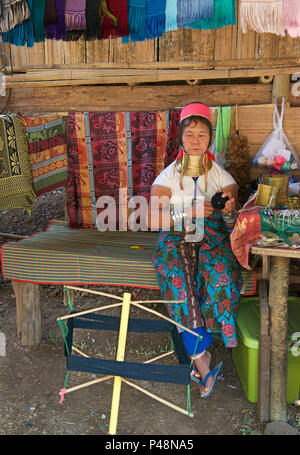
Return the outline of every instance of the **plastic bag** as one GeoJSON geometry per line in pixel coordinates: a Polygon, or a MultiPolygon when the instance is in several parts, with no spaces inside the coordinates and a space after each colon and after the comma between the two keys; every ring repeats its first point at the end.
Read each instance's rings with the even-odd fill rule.
{"type": "Polygon", "coordinates": [[[300,169],[300,161],[295,150],[289,141],[283,129],[284,101],[283,97],[282,103],[281,114],[279,115],[278,109],[276,104],[274,109],[273,120],[274,130],[264,143],[253,160],[252,164],[259,167],[267,168],[278,171],[287,171],[296,169],[300,169]]]}

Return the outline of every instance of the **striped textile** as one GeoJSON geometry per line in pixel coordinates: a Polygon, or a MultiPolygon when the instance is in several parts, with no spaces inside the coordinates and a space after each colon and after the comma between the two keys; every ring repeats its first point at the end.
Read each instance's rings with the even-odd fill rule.
{"type": "Polygon", "coordinates": [[[68,120],[68,162],[69,174],[67,208],[70,227],[83,228],[96,227],[96,220],[100,210],[96,208],[96,203],[99,197],[108,195],[113,198],[116,204],[117,224],[126,222],[128,215],[128,199],[135,195],[144,196],[148,199],[153,181],[163,169],[167,135],[167,125],[168,112],[70,112],[68,120]],[[123,190],[125,200],[123,204],[119,202],[119,189],[123,190]]]}
{"type": "Polygon", "coordinates": [[[20,117],[25,127],[25,136],[27,141],[32,170],[33,187],[36,194],[38,196],[59,187],[67,185],[68,174],[67,151],[67,147],[65,121],[61,116],[53,115],[49,116],[20,117]]]}
{"type": "Polygon", "coordinates": [[[157,233],[138,233],[129,231],[119,232],[100,232],[96,229],[71,229],[64,222],[54,221],[49,226],[47,230],[17,242],[13,241],[3,245],[1,249],[2,274],[6,279],[44,284],[96,284],[115,285],[159,289],[155,272],[151,259],[158,235],[157,233]]]}

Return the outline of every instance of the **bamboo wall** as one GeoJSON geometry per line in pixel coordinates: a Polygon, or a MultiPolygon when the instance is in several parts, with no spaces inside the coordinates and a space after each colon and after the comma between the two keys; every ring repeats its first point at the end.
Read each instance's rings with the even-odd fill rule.
{"type": "Polygon", "coordinates": [[[216,30],[196,30],[182,29],[165,33],[161,38],[128,44],[123,44],[121,38],[92,41],[86,41],[82,38],[74,42],[68,42],[49,40],[41,43],[37,43],[31,48],[2,44],[2,49],[11,56],[14,68],[50,65],[74,65],[107,63],[146,64],[156,62],[192,62],[196,63],[198,68],[240,68],[267,67],[271,66],[280,67],[298,65],[300,61],[300,38],[282,37],[267,33],[261,34],[254,32],[243,33],[237,26],[229,26],[216,30]]]}

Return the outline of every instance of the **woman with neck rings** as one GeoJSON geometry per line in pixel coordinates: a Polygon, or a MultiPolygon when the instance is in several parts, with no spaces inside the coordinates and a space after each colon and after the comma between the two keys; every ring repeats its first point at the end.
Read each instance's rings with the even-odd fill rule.
{"type": "Polygon", "coordinates": [[[166,303],[170,318],[197,333],[198,337],[180,328],[182,338],[187,351],[193,361],[192,378],[199,383],[201,398],[207,398],[212,392],[223,366],[223,362],[218,363],[214,369],[210,369],[211,355],[208,349],[216,338],[222,339],[226,347],[233,348],[237,346],[235,321],[239,305],[239,297],[242,284],[239,265],[231,250],[229,236],[237,217],[237,184],[231,175],[217,164],[208,149],[212,141],[212,126],[209,108],[201,103],[190,103],[181,110],[179,126],[179,141],[180,151],[176,159],[158,175],[152,185],[149,214],[151,229],[160,229],[159,238],[154,252],[153,259],[162,296],[166,300],[183,300],[183,303],[166,303]],[[211,204],[211,198],[218,192],[223,192],[222,197],[228,196],[224,208],[216,211],[211,204]]]}

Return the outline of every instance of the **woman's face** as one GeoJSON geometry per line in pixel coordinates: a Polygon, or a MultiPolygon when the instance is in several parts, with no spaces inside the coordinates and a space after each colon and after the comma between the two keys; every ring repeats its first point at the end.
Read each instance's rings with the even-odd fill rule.
{"type": "Polygon", "coordinates": [[[182,143],[187,153],[191,155],[203,155],[206,151],[208,147],[210,139],[210,132],[208,126],[199,120],[197,121],[193,121],[190,125],[186,126],[182,134],[182,143]]]}

